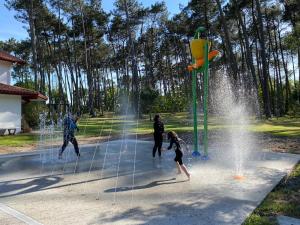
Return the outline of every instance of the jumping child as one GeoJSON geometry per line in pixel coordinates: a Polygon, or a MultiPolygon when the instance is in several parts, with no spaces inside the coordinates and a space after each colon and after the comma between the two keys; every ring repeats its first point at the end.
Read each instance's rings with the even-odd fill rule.
{"type": "Polygon", "coordinates": [[[182,161],[183,153],[181,149],[180,143],[179,142],[180,140],[177,135],[174,131],[170,131],[169,133],[168,131],[168,140],[170,140],[170,146],[168,148],[169,151],[175,143],[176,146],[175,151],[176,155],[174,159],[176,166],[178,170],[178,174],[182,173],[181,172],[181,170],[184,171],[189,180],[191,175],[190,174],[187,170],[186,166],[184,165],[182,161]]]}
{"type": "Polygon", "coordinates": [[[80,151],[79,153],[78,143],[76,139],[74,134],[75,130],[75,128],[78,132],[79,130],[77,126],[78,116],[75,116],[75,118],[70,114],[68,114],[64,119],[63,123],[64,127],[64,136],[63,134],[64,139],[63,144],[59,152],[59,159],[62,159],[62,155],[69,142],[70,142],[73,144],[77,157],[80,157],[80,151]]]}

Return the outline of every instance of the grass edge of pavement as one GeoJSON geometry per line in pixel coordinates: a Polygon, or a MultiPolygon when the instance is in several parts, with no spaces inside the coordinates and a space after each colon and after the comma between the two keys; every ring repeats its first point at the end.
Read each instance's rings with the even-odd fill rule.
{"type": "Polygon", "coordinates": [[[260,204],[247,218],[242,225],[278,225],[276,218],[276,216],[282,215],[286,216],[293,217],[300,219],[300,193],[300,162],[299,160],[290,173],[284,177],[264,199],[260,204]]]}

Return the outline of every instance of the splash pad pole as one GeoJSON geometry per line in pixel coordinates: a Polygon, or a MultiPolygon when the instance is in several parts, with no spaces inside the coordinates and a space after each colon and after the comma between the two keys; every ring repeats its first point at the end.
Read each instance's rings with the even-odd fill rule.
{"type": "Polygon", "coordinates": [[[215,50],[209,53],[209,41],[204,39],[200,38],[201,34],[206,30],[202,27],[198,27],[195,33],[194,38],[190,43],[190,47],[193,60],[193,64],[188,66],[188,70],[192,73],[192,83],[193,105],[193,109],[194,131],[194,152],[191,154],[194,156],[200,156],[200,153],[198,149],[198,130],[197,126],[198,122],[197,115],[197,74],[202,72],[204,76],[204,97],[203,101],[204,121],[204,129],[203,138],[204,152],[203,159],[208,159],[208,91],[209,61],[211,60],[216,56],[217,56],[219,52],[215,50]]]}
{"type": "Polygon", "coordinates": [[[200,156],[200,154],[198,150],[198,136],[197,119],[197,72],[198,71],[194,70],[192,72],[192,85],[193,103],[193,114],[194,132],[194,149],[193,156],[200,156]]]}
{"type": "Polygon", "coordinates": [[[204,132],[203,134],[204,154],[203,158],[207,159],[208,155],[208,84],[208,78],[209,74],[208,71],[209,67],[208,52],[208,42],[207,40],[205,44],[204,65],[204,72],[203,70],[204,76],[204,97],[203,101],[204,121],[204,132]]]}

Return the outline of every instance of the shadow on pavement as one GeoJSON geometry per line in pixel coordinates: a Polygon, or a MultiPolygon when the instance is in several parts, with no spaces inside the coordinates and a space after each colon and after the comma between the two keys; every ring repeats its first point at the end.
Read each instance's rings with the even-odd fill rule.
{"type": "Polygon", "coordinates": [[[122,192],[134,190],[144,189],[151,188],[162,185],[167,185],[171,184],[187,182],[187,180],[181,181],[173,181],[177,179],[175,178],[170,178],[172,179],[167,179],[155,181],[149,183],[144,185],[136,186],[121,187],[108,189],[103,192],[105,192],[109,193],[110,192],[122,192]]]}
{"type": "Polygon", "coordinates": [[[27,182],[19,184],[9,182],[5,182],[1,184],[0,195],[2,195],[1,197],[0,198],[14,196],[30,193],[40,191],[52,185],[56,184],[62,180],[63,178],[55,176],[47,176],[49,177],[45,177],[37,178],[27,182]],[[13,192],[12,194],[3,195],[1,194],[7,193],[10,193],[13,192]]]}

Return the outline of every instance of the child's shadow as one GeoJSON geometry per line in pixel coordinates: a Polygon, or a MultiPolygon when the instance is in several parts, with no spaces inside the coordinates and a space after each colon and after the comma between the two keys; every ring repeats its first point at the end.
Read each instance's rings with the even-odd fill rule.
{"type": "Polygon", "coordinates": [[[121,187],[108,189],[103,192],[123,192],[127,191],[143,189],[155,187],[156,186],[165,185],[178,183],[182,183],[187,181],[188,180],[180,181],[173,181],[177,179],[175,178],[170,178],[172,179],[168,179],[155,181],[152,182],[144,185],[137,186],[131,187],[133,186],[125,187],[121,187]]]}

